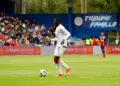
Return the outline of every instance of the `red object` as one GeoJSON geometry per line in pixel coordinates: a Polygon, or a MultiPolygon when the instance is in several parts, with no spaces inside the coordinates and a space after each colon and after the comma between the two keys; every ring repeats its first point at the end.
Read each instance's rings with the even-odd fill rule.
{"type": "Polygon", "coordinates": [[[6,36],[1,36],[2,41],[5,42],[6,42],[6,36]]]}
{"type": "Polygon", "coordinates": [[[107,54],[120,54],[120,46],[106,46],[107,52],[107,54]]]}
{"type": "Polygon", "coordinates": [[[19,45],[16,39],[13,41],[14,47],[18,47],[19,45]]]}
{"type": "Polygon", "coordinates": [[[72,69],[71,68],[67,68],[69,69],[66,69],[66,74],[69,74],[70,73],[72,69]]]}
{"type": "Polygon", "coordinates": [[[97,45],[97,43],[98,43],[96,39],[93,39],[92,41],[92,45],[97,45]]]}
{"type": "Polygon", "coordinates": [[[100,36],[100,46],[105,46],[105,36],[100,36]]]}
{"type": "Polygon", "coordinates": [[[67,46],[67,50],[66,48],[65,54],[92,54],[93,52],[93,47],[91,46],[69,46],[68,48],[67,46]]]}
{"type": "Polygon", "coordinates": [[[30,47],[0,47],[0,55],[40,55],[41,54],[41,50],[40,49],[42,48],[35,46],[37,47],[28,46],[30,47]]]}
{"type": "Polygon", "coordinates": [[[58,74],[58,77],[62,77],[64,75],[62,74],[58,74]]]}
{"type": "Polygon", "coordinates": [[[101,42],[100,40],[100,46],[105,46],[105,42],[101,42]]]}
{"type": "Polygon", "coordinates": [[[8,30],[5,26],[4,31],[5,32],[9,31],[8,30]]]}

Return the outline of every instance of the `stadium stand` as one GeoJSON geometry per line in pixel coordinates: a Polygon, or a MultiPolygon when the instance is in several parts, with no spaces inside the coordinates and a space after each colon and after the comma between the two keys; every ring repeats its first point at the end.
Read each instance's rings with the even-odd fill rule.
{"type": "Polygon", "coordinates": [[[37,45],[42,46],[46,45],[44,46],[49,46],[50,44],[50,43],[49,39],[55,35],[53,33],[54,29],[53,27],[49,27],[51,28],[47,30],[45,26],[46,25],[37,25],[35,21],[31,22],[30,23],[28,19],[21,20],[17,17],[7,16],[5,13],[1,12],[0,13],[0,46],[35,46],[37,45]]]}

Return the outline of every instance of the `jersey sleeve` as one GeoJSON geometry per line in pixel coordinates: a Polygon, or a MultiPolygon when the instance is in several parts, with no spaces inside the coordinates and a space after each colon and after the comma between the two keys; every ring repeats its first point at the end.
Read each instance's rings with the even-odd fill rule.
{"type": "Polygon", "coordinates": [[[65,40],[69,38],[71,34],[67,31],[63,25],[61,25],[57,27],[55,33],[55,37],[58,38],[65,40]]]}
{"type": "Polygon", "coordinates": [[[65,40],[69,38],[71,35],[66,29],[65,32],[66,34],[64,38],[65,40]]]}
{"type": "Polygon", "coordinates": [[[62,26],[62,29],[64,33],[63,32],[64,35],[64,39],[63,37],[64,40],[68,39],[71,35],[65,28],[66,27],[62,26]]]}

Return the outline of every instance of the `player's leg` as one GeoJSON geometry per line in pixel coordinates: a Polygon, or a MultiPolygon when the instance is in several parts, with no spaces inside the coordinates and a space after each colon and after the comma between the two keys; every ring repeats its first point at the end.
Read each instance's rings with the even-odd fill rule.
{"type": "Polygon", "coordinates": [[[101,46],[102,54],[103,54],[103,58],[106,58],[105,50],[105,46],[101,46]]]}
{"type": "MultiPolygon", "coordinates": [[[[60,60],[60,65],[66,69],[66,74],[69,74],[71,70],[71,69],[61,58],[60,60]]],[[[66,50],[66,47],[62,46],[61,45],[60,50],[61,55],[63,55],[65,50],[66,50]]]]}
{"type": "Polygon", "coordinates": [[[103,46],[103,57],[106,58],[105,46],[103,46]]]}
{"type": "Polygon", "coordinates": [[[60,65],[66,69],[66,74],[69,74],[71,72],[71,68],[65,63],[64,62],[61,58],[60,60],[60,65]]]}
{"type": "Polygon", "coordinates": [[[61,68],[60,61],[60,57],[58,56],[54,56],[54,61],[56,65],[56,68],[58,72],[58,76],[63,76],[63,74],[61,68]]]}
{"type": "Polygon", "coordinates": [[[61,69],[60,60],[59,47],[56,46],[54,53],[54,61],[56,65],[56,68],[58,72],[58,76],[63,76],[62,70],[61,69]]]}

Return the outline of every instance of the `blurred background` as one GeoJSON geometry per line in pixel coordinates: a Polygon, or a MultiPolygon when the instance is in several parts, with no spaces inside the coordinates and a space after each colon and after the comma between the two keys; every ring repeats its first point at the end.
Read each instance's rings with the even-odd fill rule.
{"type": "Polygon", "coordinates": [[[15,43],[15,42],[20,45],[28,45],[33,46],[40,45],[50,45],[49,40],[49,39],[53,38],[54,34],[53,35],[54,30],[53,19],[57,17],[61,19],[61,23],[69,30],[72,36],[71,44],[74,45],[92,45],[93,38],[94,39],[99,40],[100,33],[103,31],[107,39],[107,45],[120,45],[120,14],[119,16],[120,10],[120,0],[56,0],[7,0],[3,0],[0,4],[0,10],[1,14],[0,27],[1,31],[0,36],[1,34],[1,46],[5,44],[5,46],[10,44],[14,45],[13,42],[15,43]]]}
{"type": "Polygon", "coordinates": [[[15,13],[32,14],[36,14],[41,13],[41,14],[46,13],[53,13],[58,14],[63,13],[61,14],[65,13],[68,13],[68,6],[71,6],[73,10],[73,13],[120,13],[119,8],[120,10],[120,0],[57,0],[59,1],[53,0],[3,0],[0,4],[0,8],[5,9],[5,8],[9,9],[14,10],[15,13]],[[84,11],[86,12],[83,12],[84,11]]]}
{"type": "Polygon", "coordinates": [[[31,11],[34,13],[58,13],[56,14],[61,13],[68,13],[68,7],[70,4],[73,9],[73,13],[119,13],[120,4],[120,0],[58,0],[56,3],[56,0],[34,0],[32,3],[32,0],[24,0],[25,2],[25,10],[26,8],[25,12],[27,13],[31,13],[31,11]],[[30,4],[34,4],[35,7],[33,9],[32,6],[34,6],[30,4]]]}

